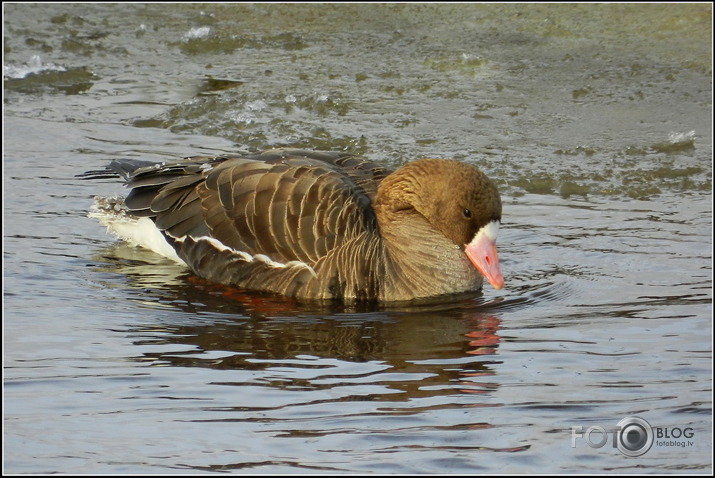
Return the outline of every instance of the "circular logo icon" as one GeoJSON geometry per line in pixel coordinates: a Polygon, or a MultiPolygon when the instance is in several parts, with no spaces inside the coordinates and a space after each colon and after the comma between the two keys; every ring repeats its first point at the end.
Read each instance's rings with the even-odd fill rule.
{"type": "Polygon", "coordinates": [[[627,417],[618,422],[616,437],[617,447],[622,454],[631,457],[636,457],[644,454],[652,447],[654,435],[651,425],[644,419],[637,417],[627,417]]]}

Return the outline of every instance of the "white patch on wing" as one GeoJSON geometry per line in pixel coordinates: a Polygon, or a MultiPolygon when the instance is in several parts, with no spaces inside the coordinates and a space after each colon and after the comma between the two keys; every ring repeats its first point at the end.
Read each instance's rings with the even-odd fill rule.
{"type": "MultiPolygon", "coordinates": [[[[138,217],[131,215],[125,206],[122,198],[96,197],[89,216],[98,220],[101,224],[105,225],[110,233],[132,245],[145,248],[170,259],[182,265],[186,265],[155,225],[154,221],[147,217],[138,217]]],[[[317,274],[311,266],[300,261],[291,261],[285,264],[275,261],[263,254],[252,255],[246,252],[237,250],[227,246],[217,239],[207,236],[201,236],[193,240],[207,242],[218,251],[228,251],[247,262],[257,261],[273,268],[287,268],[298,267],[307,269],[317,279],[317,274]]],[[[178,242],[184,242],[187,236],[176,238],[171,237],[178,242]]]]}
{"type": "MultiPolygon", "coordinates": [[[[228,251],[232,254],[238,255],[242,259],[248,262],[258,261],[265,264],[269,267],[276,268],[281,268],[298,267],[307,269],[316,279],[317,275],[313,268],[301,261],[291,261],[285,264],[273,260],[269,257],[267,255],[261,254],[252,255],[246,252],[237,250],[227,246],[215,238],[207,236],[200,236],[202,237],[191,238],[197,242],[202,241],[207,242],[218,251],[228,251]]],[[[184,242],[187,236],[183,236],[179,238],[174,238],[178,242],[184,242]]]]}

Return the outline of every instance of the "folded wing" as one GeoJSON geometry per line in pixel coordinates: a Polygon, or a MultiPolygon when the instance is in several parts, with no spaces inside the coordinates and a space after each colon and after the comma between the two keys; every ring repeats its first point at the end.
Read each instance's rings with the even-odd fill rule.
{"type": "MultiPolygon", "coordinates": [[[[280,149],[244,156],[194,157],[169,164],[139,167],[131,172],[132,164],[117,162],[111,168],[127,177],[127,184],[132,190],[124,202],[133,215],[151,217],[180,256],[198,274],[220,282],[255,287],[256,282],[274,283],[263,288],[290,295],[287,287],[298,287],[317,277],[316,270],[321,265],[335,262],[325,259],[361,236],[377,234],[377,225],[371,206],[378,182],[391,171],[364,159],[346,154],[280,149]]],[[[332,271],[321,271],[327,278],[332,271]]]]}

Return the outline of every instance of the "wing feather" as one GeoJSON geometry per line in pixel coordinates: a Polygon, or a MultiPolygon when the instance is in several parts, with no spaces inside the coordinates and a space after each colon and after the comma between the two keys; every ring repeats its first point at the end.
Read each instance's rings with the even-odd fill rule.
{"type": "MultiPolygon", "coordinates": [[[[167,234],[178,253],[197,274],[221,282],[266,289],[266,283],[273,281],[281,286],[270,285],[270,289],[290,295],[310,281],[315,281],[317,267],[323,271],[322,287],[327,291],[328,283],[341,282],[334,258],[326,261],[326,256],[350,254],[342,249],[377,232],[377,224],[371,208],[378,182],[391,171],[375,163],[344,153],[316,152],[288,149],[280,149],[245,156],[193,157],[165,165],[139,167],[128,174],[127,184],[132,190],[125,203],[134,215],[151,217],[159,229],[167,234]]],[[[128,163],[124,169],[132,170],[128,163]]]]}

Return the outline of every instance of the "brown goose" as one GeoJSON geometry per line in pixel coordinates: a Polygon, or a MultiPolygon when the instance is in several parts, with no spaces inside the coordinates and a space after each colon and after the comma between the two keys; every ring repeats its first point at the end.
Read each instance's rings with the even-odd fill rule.
{"type": "Polygon", "coordinates": [[[420,159],[393,172],[376,163],[346,153],[277,149],[256,154],[191,157],[173,163],[157,164],[133,160],[114,160],[105,172],[88,172],[85,177],[123,176],[131,191],[126,199],[96,198],[92,213],[116,235],[187,265],[194,273],[209,280],[248,289],[268,291],[302,299],[335,299],[345,301],[401,301],[481,289],[483,275],[497,290],[503,286],[495,245],[501,214],[501,201],[495,185],[477,168],[454,160],[420,159]]]}

